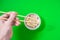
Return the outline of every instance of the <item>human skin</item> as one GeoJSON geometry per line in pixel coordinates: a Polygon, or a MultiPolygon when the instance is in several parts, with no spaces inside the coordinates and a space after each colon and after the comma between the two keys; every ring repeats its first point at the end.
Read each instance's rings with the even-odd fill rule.
{"type": "Polygon", "coordinates": [[[20,23],[19,19],[15,17],[17,16],[17,13],[16,12],[9,12],[1,16],[0,17],[0,40],[10,40],[10,38],[11,38],[13,33],[12,30],[12,26],[14,25],[18,26],[20,23]]]}

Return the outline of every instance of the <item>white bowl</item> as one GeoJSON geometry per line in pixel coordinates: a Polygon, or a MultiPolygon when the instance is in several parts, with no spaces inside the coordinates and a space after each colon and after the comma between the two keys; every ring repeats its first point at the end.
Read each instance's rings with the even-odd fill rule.
{"type": "Polygon", "coordinates": [[[35,30],[40,27],[41,23],[41,18],[35,13],[29,13],[25,18],[24,23],[27,29],[28,28],[30,30],[35,30]],[[26,18],[30,15],[32,15],[32,14],[36,15],[39,19],[39,25],[38,25],[34,28],[32,28],[28,26],[27,25],[25,22],[26,18]]]}

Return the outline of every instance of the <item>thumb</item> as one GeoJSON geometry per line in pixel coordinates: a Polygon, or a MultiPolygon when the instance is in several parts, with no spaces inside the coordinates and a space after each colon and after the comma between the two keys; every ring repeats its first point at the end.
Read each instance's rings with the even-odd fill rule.
{"type": "Polygon", "coordinates": [[[6,22],[8,22],[8,24],[11,24],[14,20],[16,17],[16,12],[9,12],[9,17],[6,22]]]}

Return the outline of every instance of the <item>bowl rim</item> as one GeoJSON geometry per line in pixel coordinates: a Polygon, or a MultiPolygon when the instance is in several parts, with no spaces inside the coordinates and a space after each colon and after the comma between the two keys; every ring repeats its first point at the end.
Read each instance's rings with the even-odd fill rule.
{"type": "Polygon", "coordinates": [[[33,28],[27,26],[25,22],[25,20],[24,21],[25,27],[29,29],[30,30],[35,30],[40,27],[41,23],[41,18],[39,17],[40,16],[35,13],[30,13],[28,14],[27,15],[25,18],[26,19],[27,16],[33,14],[37,16],[39,19],[39,25],[37,27],[33,28]]]}

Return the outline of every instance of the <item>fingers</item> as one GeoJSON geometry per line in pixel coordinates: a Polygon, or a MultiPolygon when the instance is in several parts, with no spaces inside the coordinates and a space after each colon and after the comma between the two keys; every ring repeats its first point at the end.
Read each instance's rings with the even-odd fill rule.
{"type": "Polygon", "coordinates": [[[0,15],[0,20],[1,20],[5,21],[8,17],[9,14],[5,13],[7,14],[5,14],[1,16],[0,15]]]}
{"type": "Polygon", "coordinates": [[[15,19],[16,17],[16,12],[9,12],[9,18],[7,20],[8,24],[12,23],[15,19]]]}
{"type": "Polygon", "coordinates": [[[7,21],[7,18],[4,18],[0,19],[1,20],[5,21],[3,22],[7,21]]]}
{"type": "Polygon", "coordinates": [[[15,25],[17,26],[21,23],[20,22],[18,18],[16,18],[16,12],[9,12],[5,14],[0,17],[2,21],[3,20],[7,22],[7,24],[15,25]]]}
{"type": "MultiPolygon", "coordinates": [[[[13,21],[14,22],[10,24],[14,25],[19,26],[20,22],[21,21],[17,18],[13,21]]],[[[8,18],[3,19],[6,21],[7,19],[8,18]]]]}
{"type": "Polygon", "coordinates": [[[6,18],[10,15],[7,13],[5,15],[4,13],[1,17],[0,15],[0,19],[5,18],[6,18]]]}
{"type": "Polygon", "coordinates": [[[15,24],[17,27],[20,23],[20,22],[18,18],[16,18],[15,20],[15,24]]]}
{"type": "Polygon", "coordinates": [[[4,23],[7,18],[5,17],[8,17],[8,14],[3,14],[5,15],[0,16],[0,22],[1,24],[4,23]]]}

